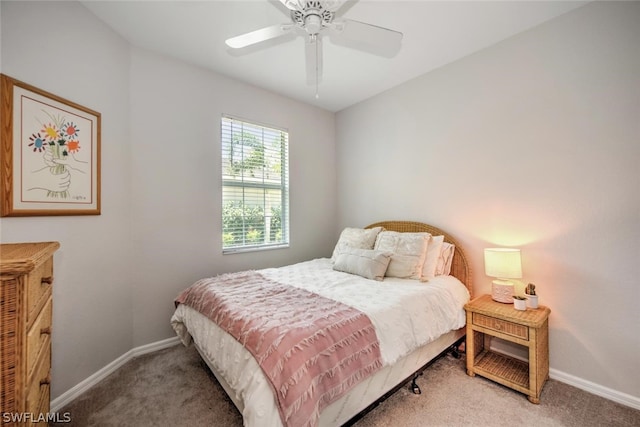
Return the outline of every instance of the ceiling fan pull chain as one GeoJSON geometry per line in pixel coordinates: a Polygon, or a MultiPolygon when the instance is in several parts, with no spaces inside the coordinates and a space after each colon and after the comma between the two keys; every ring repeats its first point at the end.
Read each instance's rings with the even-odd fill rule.
{"type": "Polygon", "coordinates": [[[315,81],[316,91],[315,98],[319,100],[319,74],[318,70],[319,58],[319,48],[318,43],[319,45],[318,40],[317,41],[318,36],[317,34],[313,36],[315,40],[315,54],[316,58],[315,77],[316,75],[315,81]]]}

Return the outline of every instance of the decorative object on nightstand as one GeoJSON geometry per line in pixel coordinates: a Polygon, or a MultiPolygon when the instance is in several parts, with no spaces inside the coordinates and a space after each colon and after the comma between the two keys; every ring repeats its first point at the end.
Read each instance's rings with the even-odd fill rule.
{"type": "Polygon", "coordinates": [[[538,297],[535,290],[535,286],[533,283],[529,283],[525,289],[525,293],[527,296],[527,305],[529,308],[536,309],[538,308],[538,297]]]}
{"type": "Polygon", "coordinates": [[[504,303],[513,303],[514,285],[510,279],[522,278],[521,257],[520,250],[512,248],[484,248],[485,272],[487,276],[496,278],[492,283],[492,298],[496,301],[504,303]]]}
{"type": "Polygon", "coordinates": [[[536,310],[515,311],[512,306],[493,301],[491,295],[483,295],[465,305],[466,315],[466,359],[467,374],[471,376],[480,375],[525,394],[532,403],[539,403],[541,391],[548,377],[549,369],[548,324],[549,308],[540,305],[536,310]],[[496,337],[526,347],[528,351],[528,362],[491,351],[491,337],[496,337]]]}
{"type": "Polygon", "coordinates": [[[526,310],[527,306],[527,298],[519,295],[514,295],[513,297],[514,309],[522,311],[526,310]]]}

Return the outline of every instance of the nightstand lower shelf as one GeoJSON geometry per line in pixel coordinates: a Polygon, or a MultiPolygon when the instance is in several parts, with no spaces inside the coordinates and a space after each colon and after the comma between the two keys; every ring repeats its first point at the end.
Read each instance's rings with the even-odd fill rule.
{"type": "Polygon", "coordinates": [[[529,367],[528,363],[511,357],[490,351],[484,350],[477,357],[473,369],[474,373],[490,379],[494,381],[524,393],[529,393],[529,367]]]}

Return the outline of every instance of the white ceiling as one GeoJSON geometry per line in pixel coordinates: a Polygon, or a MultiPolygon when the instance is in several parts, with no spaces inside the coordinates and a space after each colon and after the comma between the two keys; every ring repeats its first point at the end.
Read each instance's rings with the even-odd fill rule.
{"type": "Polygon", "coordinates": [[[587,1],[425,1],[389,1],[371,0],[349,1],[337,12],[338,16],[396,30],[404,34],[401,50],[394,58],[384,58],[334,44],[324,38],[324,72],[317,100],[314,86],[306,85],[304,38],[299,36],[239,55],[227,48],[224,42],[227,38],[264,27],[290,21],[285,8],[278,0],[192,1],[82,1],[84,5],[133,45],[173,57],[298,100],[332,111],[340,110],[420,75],[482,49],[587,3],[587,1]]]}

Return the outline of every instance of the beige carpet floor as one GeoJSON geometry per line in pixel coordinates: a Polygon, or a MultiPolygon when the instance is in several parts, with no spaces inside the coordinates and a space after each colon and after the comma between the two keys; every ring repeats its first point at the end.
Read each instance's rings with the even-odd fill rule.
{"type": "MultiPolygon", "coordinates": [[[[480,377],[471,378],[466,375],[463,360],[445,356],[428,368],[418,380],[423,394],[414,396],[405,386],[359,421],[356,426],[392,427],[411,426],[577,426],[629,426],[640,427],[640,411],[616,403],[550,379],[543,389],[540,405],[531,404],[525,396],[480,377]]],[[[129,362],[59,412],[69,412],[72,422],[63,426],[211,426],[242,427],[241,416],[194,349],[177,346],[139,357],[129,362]]]]}

